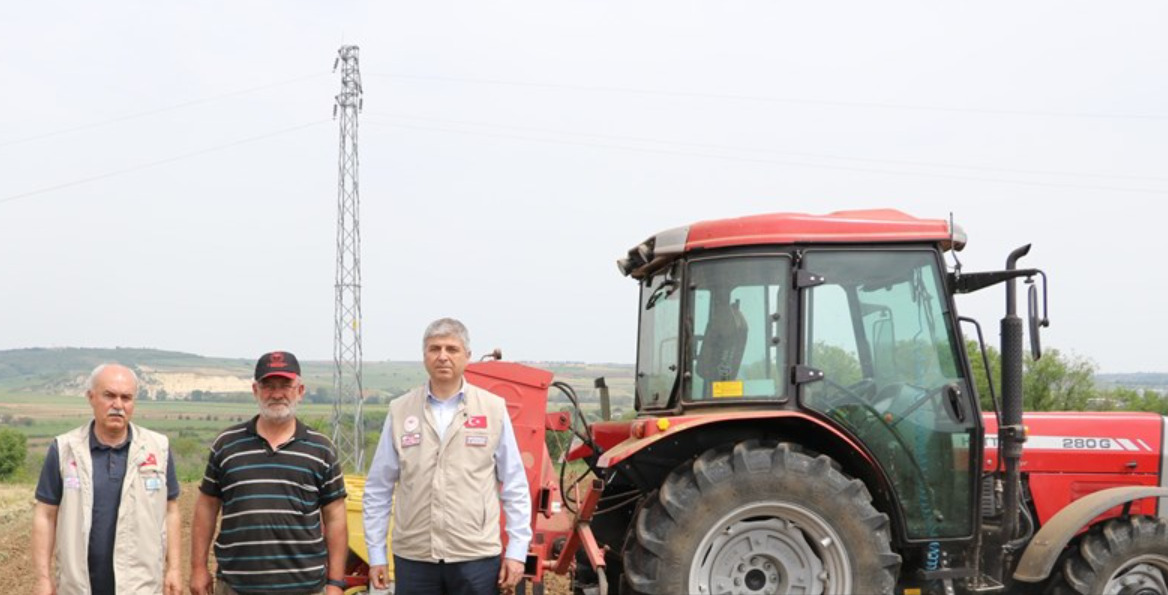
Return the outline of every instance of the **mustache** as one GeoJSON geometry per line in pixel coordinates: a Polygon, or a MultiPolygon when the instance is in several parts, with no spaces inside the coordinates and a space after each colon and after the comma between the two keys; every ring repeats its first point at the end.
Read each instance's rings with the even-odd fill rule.
{"type": "Polygon", "coordinates": [[[116,409],[114,409],[109,411],[108,416],[125,417],[125,413],[124,410],[116,409]]]}

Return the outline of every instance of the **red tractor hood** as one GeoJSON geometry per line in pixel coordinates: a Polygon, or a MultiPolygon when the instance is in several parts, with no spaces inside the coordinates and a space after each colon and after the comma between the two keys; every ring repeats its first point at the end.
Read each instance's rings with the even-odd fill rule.
{"type": "MultiPolygon", "coordinates": [[[[1161,470],[1161,455],[1164,443],[1165,417],[1152,413],[1114,412],[1045,412],[1041,413],[1025,413],[1023,417],[1027,438],[1024,448],[1021,466],[1022,473],[1149,473],[1158,474],[1161,470]]],[[[984,468],[991,471],[998,466],[997,437],[997,423],[994,414],[984,414],[986,442],[984,468]]]]}

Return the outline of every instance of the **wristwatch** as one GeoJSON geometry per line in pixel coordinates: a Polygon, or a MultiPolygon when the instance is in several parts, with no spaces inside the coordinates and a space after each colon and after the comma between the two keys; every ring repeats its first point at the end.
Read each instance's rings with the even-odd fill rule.
{"type": "Polygon", "coordinates": [[[341,588],[342,590],[346,588],[347,584],[343,580],[333,579],[326,579],[326,586],[333,586],[341,588]]]}

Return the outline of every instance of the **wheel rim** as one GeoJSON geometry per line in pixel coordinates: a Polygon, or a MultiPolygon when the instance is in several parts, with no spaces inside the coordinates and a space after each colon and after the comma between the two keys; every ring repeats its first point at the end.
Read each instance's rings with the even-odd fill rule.
{"type": "Polygon", "coordinates": [[[817,514],[802,506],[785,502],[761,502],[746,505],[732,511],[717,522],[699,544],[690,571],[689,592],[709,595],[772,595],[785,594],[814,595],[852,592],[851,571],[847,549],[829,523],[817,514]]]}
{"type": "Polygon", "coordinates": [[[1164,578],[1168,573],[1168,556],[1156,554],[1147,554],[1134,558],[1113,574],[1104,587],[1103,595],[1156,595],[1168,593],[1168,584],[1164,578]]]}

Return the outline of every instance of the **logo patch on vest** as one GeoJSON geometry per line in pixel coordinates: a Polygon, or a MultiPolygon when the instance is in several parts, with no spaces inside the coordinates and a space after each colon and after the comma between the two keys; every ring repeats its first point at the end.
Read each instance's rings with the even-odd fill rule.
{"type": "Polygon", "coordinates": [[[488,441],[488,436],[484,435],[467,435],[465,438],[465,444],[468,446],[483,447],[487,445],[488,441]]]}
{"type": "Polygon", "coordinates": [[[79,477],[75,476],[65,476],[63,484],[64,484],[64,488],[77,490],[81,488],[81,483],[79,477]]]}
{"type": "Polygon", "coordinates": [[[404,428],[406,432],[413,432],[417,430],[419,426],[419,420],[417,416],[411,415],[406,418],[404,422],[404,428]]]}
{"type": "Polygon", "coordinates": [[[150,492],[154,492],[159,490],[162,486],[162,482],[160,478],[156,477],[149,477],[144,479],[144,485],[146,490],[150,492]]]}
{"type": "Polygon", "coordinates": [[[487,419],[485,415],[469,416],[464,425],[465,428],[483,429],[487,428],[487,419]]]}
{"type": "Polygon", "coordinates": [[[150,453],[147,458],[143,462],[139,464],[139,467],[148,466],[157,466],[157,460],[154,453],[150,453]]]}
{"type": "Polygon", "coordinates": [[[415,433],[405,434],[401,436],[401,447],[404,448],[416,446],[421,443],[422,436],[420,432],[415,433]]]}

